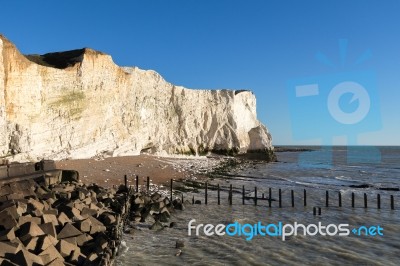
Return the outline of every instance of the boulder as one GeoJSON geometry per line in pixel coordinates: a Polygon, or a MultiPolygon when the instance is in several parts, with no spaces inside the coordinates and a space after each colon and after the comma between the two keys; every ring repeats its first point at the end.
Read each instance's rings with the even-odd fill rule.
{"type": "Polygon", "coordinates": [[[164,229],[164,227],[162,223],[158,221],[156,221],[151,225],[150,230],[153,230],[158,231],[164,229]]]}

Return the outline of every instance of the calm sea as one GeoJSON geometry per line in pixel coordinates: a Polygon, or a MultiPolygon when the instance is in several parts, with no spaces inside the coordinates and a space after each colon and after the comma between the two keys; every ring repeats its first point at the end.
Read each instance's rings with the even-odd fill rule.
{"type": "Polygon", "coordinates": [[[221,184],[221,206],[217,205],[217,191],[209,190],[208,205],[204,205],[204,191],[197,193],[187,193],[183,196],[191,201],[193,196],[202,201],[201,205],[186,205],[186,210],[174,212],[171,221],[175,222],[176,226],[157,232],[148,230],[150,223],[136,226],[133,235],[128,234],[123,237],[126,245],[118,259],[117,265],[398,265],[400,256],[400,193],[398,189],[400,185],[400,147],[325,147],[321,150],[281,152],[277,153],[279,162],[266,164],[251,164],[231,172],[228,176],[212,180],[211,184],[221,184]],[[237,236],[206,236],[203,232],[198,236],[188,236],[188,222],[193,219],[197,220],[193,224],[222,224],[226,225],[237,222],[242,225],[259,223],[266,224],[292,224],[296,222],[307,226],[311,224],[348,224],[349,230],[363,228],[363,229],[345,236],[303,235],[300,229],[298,236],[290,236],[283,242],[281,236],[254,236],[251,240],[247,240],[245,235],[237,236]],[[253,200],[248,200],[242,205],[241,189],[244,184],[246,196],[253,196],[256,186],[258,197],[268,197],[270,187],[272,192],[272,207],[268,207],[268,200],[259,200],[256,207],[253,200]],[[174,247],[177,240],[185,241],[185,245],[180,256],[175,256],[178,250],[174,247]],[[228,203],[228,193],[226,189],[232,184],[234,191],[232,207],[228,203]],[[364,228],[377,228],[382,228],[380,235],[372,230],[366,235],[364,228]],[[282,209],[278,205],[278,189],[282,191],[282,209]],[[321,215],[313,215],[313,207],[321,207],[321,215]],[[304,206],[304,190],[307,190],[307,206],[304,206]],[[329,194],[329,207],[326,207],[326,190],[329,194]],[[292,189],[294,193],[294,207],[292,207],[291,196],[292,189]],[[364,207],[364,194],[367,194],[367,208],[364,207]],[[352,192],[355,196],[354,208],[351,201],[352,192]],[[339,191],[342,199],[342,206],[339,208],[339,191]],[[394,200],[394,210],[391,209],[391,195],[394,200]],[[380,210],[377,201],[380,194],[380,210]]]}

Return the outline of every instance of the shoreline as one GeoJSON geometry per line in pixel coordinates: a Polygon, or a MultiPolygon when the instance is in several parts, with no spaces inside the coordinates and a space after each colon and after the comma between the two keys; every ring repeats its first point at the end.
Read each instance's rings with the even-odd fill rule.
{"type": "Polygon", "coordinates": [[[88,184],[95,183],[104,187],[110,187],[117,186],[124,183],[124,175],[127,175],[129,185],[135,185],[135,176],[138,175],[140,185],[144,185],[149,175],[151,184],[164,185],[168,183],[170,179],[179,180],[185,179],[189,180],[206,179],[211,172],[212,172],[230,157],[187,157],[163,157],[151,155],[138,155],[136,156],[113,157],[103,158],[79,159],[55,161],[56,169],[67,170],[75,170],[79,172],[79,178],[83,183],[88,184]]]}

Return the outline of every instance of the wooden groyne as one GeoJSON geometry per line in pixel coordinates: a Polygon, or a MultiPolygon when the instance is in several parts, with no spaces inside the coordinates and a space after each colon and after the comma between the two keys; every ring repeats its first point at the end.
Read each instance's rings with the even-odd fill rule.
{"type": "MultiPolygon", "coordinates": [[[[188,181],[179,181],[170,179],[170,189],[176,187],[176,193],[180,193],[179,191],[186,190],[185,186],[191,187],[196,190],[200,189],[204,189],[204,196],[193,196],[192,202],[200,202],[203,200],[204,204],[209,204],[210,195],[209,190],[216,191],[216,200],[218,205],[225,201],[228,205],[233,205],[233,197],[240,198],[242,205],[248,204],[247,201],[252,201],[255,206],[259,205],[261,201],[266,201],[269,208],[277,207],[281,209],[284,205],[288,207],[294,207],[297,205],[307,206],[309,203],[308,198],[310,193],[325,193],[324,202],[314,202],[314,205],[326,207],[341,207],[345,208],[349,207],[354,208],[360,207],[365,208],[388,209],[395,210],[395,206],[394,195],[381,195],[381,193],[374,193],[370,195],[361,191],[356,193],[352,192],[350,197],[347,192],[345,197],[341,191],[335,191],[312,189],[285,189],[287,198],[283,199],[283,189],[270,187],[266,189],[257,187],[246,188],[244,185],[240,187],[233,187],[232,183],[228,187],[224,187],[219,184],[211,184],[210,182],[188,181]],[[363,204],[356,205],[357,200],[363,200],[363,204]],[[268,191],[268,193],[260,193],[260,191],[268,191]]],[[[172,189],[170,193],[172,194],[172,189]]]]}

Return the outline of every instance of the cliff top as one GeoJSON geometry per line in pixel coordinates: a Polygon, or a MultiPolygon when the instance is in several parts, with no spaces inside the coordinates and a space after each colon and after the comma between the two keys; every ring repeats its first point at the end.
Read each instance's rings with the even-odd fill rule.
{"type": "Polygon", "coordinates": [[[75,65],[77,63],[82,62],[84,55],[93,54],[105,55],[104,53],[88,48],[81,48],[83,49],[78,49],[66,51],[58,52],[48,53],[41,55],[36,54],[26,55],[25,56],[27,59],[37,64],[49,67],[52,67],[60,69],[64,69],[71,66],[75,65]]]}

